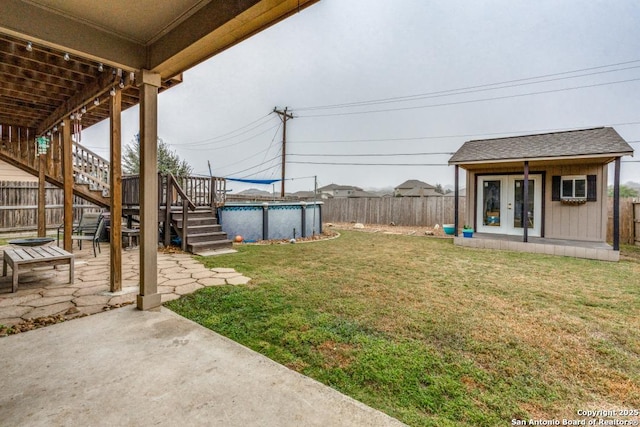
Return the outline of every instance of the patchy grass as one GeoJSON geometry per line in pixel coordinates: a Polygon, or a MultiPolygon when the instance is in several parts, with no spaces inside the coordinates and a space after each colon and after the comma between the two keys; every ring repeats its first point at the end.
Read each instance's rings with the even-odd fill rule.
{"type": "Polygon", "coordinates": [[[259,246],[240,246],[238,254],[201,259],[208,266],[232,267],[254,279],[250,285],[207,288],[166,304],[170,308],[299,372],[312,377],[409,424],[429,426],[478,426],[505,425],[513,419],[546,418],[576,418],[576,409],[611,409],[640,406],[640,250],[624,246],[622,262],[614,263],[510,252],[466,249],[453,246],[450,240],[345,232],[340,239],[310,244],[259,246]]]}

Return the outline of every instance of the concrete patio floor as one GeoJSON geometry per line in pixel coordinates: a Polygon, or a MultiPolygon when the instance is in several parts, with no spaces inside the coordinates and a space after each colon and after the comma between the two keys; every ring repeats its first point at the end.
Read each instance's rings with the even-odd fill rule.
{"type": "MultiPolygon", "coordinates": [[[[20,274],[19,287],[17,293],[11,293],[11,268],[6,277],[0,277],[0,325],[12,326],[51,316],[62,316],[66,319],[92,314],[134,303],[139,289],[139,248],[122,251],[122,264],[123,290],[116,293],[109,293],[109,251],[106,244],[102,244],[102,252],[95,258],[91,245],[85,244],[81,250],[74,246],[75,264],[75,276],[74,283],[68,284],[68,266],[59,266],[55,269],[49,266],[33,268],[20,274]]],[[[204,287],[231,284],[246,284],[251,280],[232,269],[208,269],[189,254],[185,253],[168,253],[158,252],[158,291],[165,302],[193,292],[204,287]]]]}
{"type": "MultiPolygon", "coordinates": [[[[403,424],[394,419],[190,321],[166,309],[142,312],[132,305],[138,292],[139,253],[137,249],[123,251],[123,291],[116,294],[108,293],[109,259],[107,249],[94,258],[91,247],[87,245],[80,251],[76,250],[75,283],[67,284],[68,270],[49,267],[37,268],[21,274],[18,292],[12,294],[10,275],[0,279],[0,324],[25,326],[34,319],[55,316],[69,320],[26,332],[0,338],[0,359],[2,363],[2,392],[0,396],[0,425],[15,426],[209,425],[231,426],[394,426],[403,424]]],[[[158,252],[158,283],[163,302],[208,286],[247,284],[251,280],[232,269],[208,269],[188,254],[158,252]]]]}
{"type": "Polygon", "coordinates": [[[167,310],[143,312],[129,306],[0,339],[0,359],[2,363],[2,392],[0,396],[0,424],[10,426],[143,426],[149,425],[258,426],[400,426],[400,422],[344,395],[167,310]]]}

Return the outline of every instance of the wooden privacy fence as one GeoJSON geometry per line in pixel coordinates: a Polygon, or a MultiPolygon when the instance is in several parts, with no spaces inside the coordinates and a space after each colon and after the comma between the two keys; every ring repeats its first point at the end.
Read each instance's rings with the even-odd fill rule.
{"type": "MultiPolygon", "coordinates": [[[[446,196],[432,196],[428,197],[397,197],[375,198],[337,198],[324,200],[323,217],[324,222],[358,222],[368,224],[387,224],[394,223],[400,226],[430,226],[454,222],[454,197],[446,196]]],[[[620,242],[624,244],[635,244],[640,245],[640,201],[635,201],[631,198],[623,198],[620,202],[620,242]]],[[[608,206],[608,220],[607,241],[611,242],[613,238],[613,200],[609,197],[608,206]]],[[[463,225],[465,216],[465,197],[461,196],[459,200],[459,224],[463,225]]]]}
{"type": "MultiPolygon", "coordinates": [[[[37,230],[38,182],[9,181],[0,181],[0,232],[37,230]]],[[[63,223],[63,190],[46,183],[45,192],[46,211],[45,211],[47,228],[55,228],[63,223]]],[[[79,219],[83,211],[100,211],[98,207],[74,195],[74,218],[79,219]]]]}
{"type": "MultiPolygon", "coordinates": [[[[628,198],[620,198],[620,244],[633,244],[640,245],[640,202],[638,199],[628,198]]],[[[608,216],[607,237],[607,241],[611,242],[613,239],[613,199],[609,196],[608,205],[608,216]]]]}
{"type": "MultiPolygon", "coordinates": [[[[399,226],[430,226],[454,223],[454,208],[455,198],[451,196],[431,196],[427,197],[395,197],[373,198],[337,198],[324,200],[323,215],[323,222],[357,222],[369,224],[388,224],[393,223],[399,226]]],[[[459,222],[462,227],[465,215],[465,197],[461,196],[459,200],[459,222]]]]}

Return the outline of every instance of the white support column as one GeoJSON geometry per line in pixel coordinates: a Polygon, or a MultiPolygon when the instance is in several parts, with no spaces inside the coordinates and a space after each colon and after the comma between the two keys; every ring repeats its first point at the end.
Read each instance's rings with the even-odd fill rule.
{"type": "Polygon", "coordinates": [[[140,277],[140,292],[137,298],[137,309],[146,310],[159,308],[161,304],[161,296],[157,292],[157,258],[158,236],[158,202],[157,147],[157,106],[158,89],[161,83],[160,75],[143,69],[136,78],[140,92],[140,193],[139,197],[141,213],[140,277]]]}

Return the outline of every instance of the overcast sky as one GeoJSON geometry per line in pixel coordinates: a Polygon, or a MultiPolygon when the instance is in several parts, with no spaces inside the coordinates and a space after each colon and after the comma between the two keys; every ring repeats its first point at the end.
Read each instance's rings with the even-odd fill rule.
{"type": "MultiPolygon", "coordinates": [[[[455,169],[446,165],[450,154],[459,148],[466,140],[600,126],[613,126],[637,152],[640,147],[640,46],[640,3],[636,0],[583,1],[543,0],[534,1],[324,0],[185,73],[183,83],[159,96],[159,136],[194,167],[194,173],[208,175],[207,160],[211,162],[214,175],[228,177],[279,178],[282,124],[276,114],[268,114],[275,108],[288,107],[295,118],[287,123],[287,178],[287,191],[312,190],[314,174],[320,186],[335,183],[370,188],[393,187],[408,179],[419,179],[432,184],[453,184],[455,169]],[[423,166],[341,165],[315,163],[419,164],[423,166]],[[318,108],[359,102],[364,104],[334,108],[318,108]]],[[[85,131],[82,143],[106,156],[108,124],[103,123],[85,131]]],[[[138,107],[123,113],[123,144],[129,143],[138,131],[138,107]]],[[[640,181],[640,164],[637,156],[623,158],[622,181],[640,181]]],[[[272,186],[232,184],[227,185],[236,191],[254,186],[271,192],[272,186]]]]}

